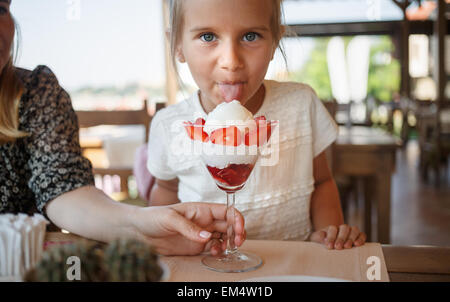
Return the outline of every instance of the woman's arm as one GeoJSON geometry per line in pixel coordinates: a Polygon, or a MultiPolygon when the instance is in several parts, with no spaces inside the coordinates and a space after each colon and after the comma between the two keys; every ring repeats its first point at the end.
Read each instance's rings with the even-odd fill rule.
{"type": "MultiPolygon", "coordinates": [[[[141,240],[155,246],[158,252],[167,255],[192,255],[201,253],[206,249],[211,249],[211,253],[216,254],[221,252],[222,246],[218,239],[221,235],[226,233],[226,206],[217,204],[197,203],[182,203],[170,206],[140,207],[125,204],[114,201],[101,191],[92,186],[86,186],[63,194],[48,203],[45,208],[47,215],[57,226],[84,237],[104,242],[108,242],[117,238],[128,238],[141,240]]],[[[239,247],[245,239],[244,217],[236,210],[235,230],[236,234],[235,244],[239,247]]]]}
{"type": "Polygon", "coordinates": [[[177,177],[176,179],[167,181],[158,179],[155,180],[155,183],[150,194],[150,200],[149,205],[154,206],[159,206],[166,205],[175,204],[180,202],[177,195],[178,191],[178,184],[179,182],[177,177]]]}
{"type": "Polygon", "coordinates": [[[117,202],[111,199],[102,191],[92,186],[85,186],[58,196],[46,205],[46,212],[51,221],[61,228],[84,237],[104,242],[107,242],[119,237],[125,237],[129,238],[135,236],[135,231],[131,222],[135,211],[135,207],[117,202]]]}

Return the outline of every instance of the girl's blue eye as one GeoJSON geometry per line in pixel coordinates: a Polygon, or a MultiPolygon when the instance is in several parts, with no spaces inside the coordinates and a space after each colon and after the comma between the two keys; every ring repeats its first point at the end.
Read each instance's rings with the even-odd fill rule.
{"type": "Polygon", "coordinates": [[[0,6],[0,15],[3,15],[8,13],[8,9],[4,7],[0,6]]]}
{"type": "Polygon", "coordinates": [[[248,33],[247,32],[244,36],[244,40],[250,42],[257,40],[259,38],[259,34],[252,32],[248,33]]]}
{"type": "Polygon", "coordinates": [[[202,41],[206,42],[210,42],[214,41],[215,37],[215,35],[211,33],[205,33],[207,34],[202,34],[200,37],[202,41]]]}

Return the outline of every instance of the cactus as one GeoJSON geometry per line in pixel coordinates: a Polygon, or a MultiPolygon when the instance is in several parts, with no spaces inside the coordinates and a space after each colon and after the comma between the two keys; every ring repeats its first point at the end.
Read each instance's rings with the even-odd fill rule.
{"type": "Polygon", "coordinates": [[[66,262],[69,257],[74,256],[79,257],[81,266],[80,269],[81,277],[81,281],[106,281],[107,274],[103,262],[103,250],[101,245],[92,243],[81,242],[72,244],[64,245],[58,247],[54,247],[44,252],[41,259],[35,267],[26,273],[24,280],[25,281],[58,282],[71,281],[67,279],[67,271],[69,267],[66,262]]]}
{"type": "Polygon", "coordinates": [[[158,256],[152,247],[144,243],[134,240],[128,240],[118,239],[107,245],[96,243],[81,242],[52,248],[48,251],[44,252],[41,259],[37,265],[25,275],[24,281],[31,282],[35,281],[44,282],[58,282],[71,281],[67,279],[67,271],[69,267],[66,263],[67,259],[71,256],[78,256],[80,260],[81,281],[87,282],[106,281],[138,282],[147,281],[160,281],[163,272],[158,263],[158,256]]]}
{"type": "Polygon", "coordinates": [[[122,240],[116,240],[106,247],[104,255],[104,262],[108,270],[109,281],[131,281],[135,282],[150,281],[160,281],[163,272],[158,263],[158,257],[153,248],[146,244],[138,241],[122,240]]]}

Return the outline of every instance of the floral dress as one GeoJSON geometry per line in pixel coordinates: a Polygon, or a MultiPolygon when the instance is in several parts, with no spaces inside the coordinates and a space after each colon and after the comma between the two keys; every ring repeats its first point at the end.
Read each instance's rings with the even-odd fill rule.
{"type": "Polygon", "coordinates": [[[28,133],[29,136],[19,139],[14,142],[0,145],[0,213],[30,213],[39,212],[45,215],[45,205],[49,202],[62,194],[83,186],[94,184],[91,163],[81,155],[78,133],[78,122],[77,117],[72,107],[69,95],[61,87],[52,71],[47,66],[39,66],[32,71],[17,68],[17,74],[23,83],[24,91],[20,101],[19,112],[19,129],[28,133]]]}

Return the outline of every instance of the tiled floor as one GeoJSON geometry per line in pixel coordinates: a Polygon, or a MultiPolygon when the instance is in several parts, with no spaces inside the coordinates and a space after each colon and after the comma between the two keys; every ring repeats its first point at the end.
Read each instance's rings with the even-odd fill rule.
{"type": "MultiPolygon", "coordinates": [[[[429,184],[423,182],[420,176],[418,168],[419,149],[416,141],[410,141],[404,149],[397,152],[397,156],[396,171],[393,177],[392,183],[391,204],[391,244],[398,245],[427,245],[450,246],[450,168],[442,172],[441,182],[440,186],[436,187],[433,182],[433,176],[431,176],[429,184]]],[[[358,209],[362,209],[362,199],[356,207],[354,202],[349,205],[349,223],[362,226],[362,216],[358,209]]]]}

